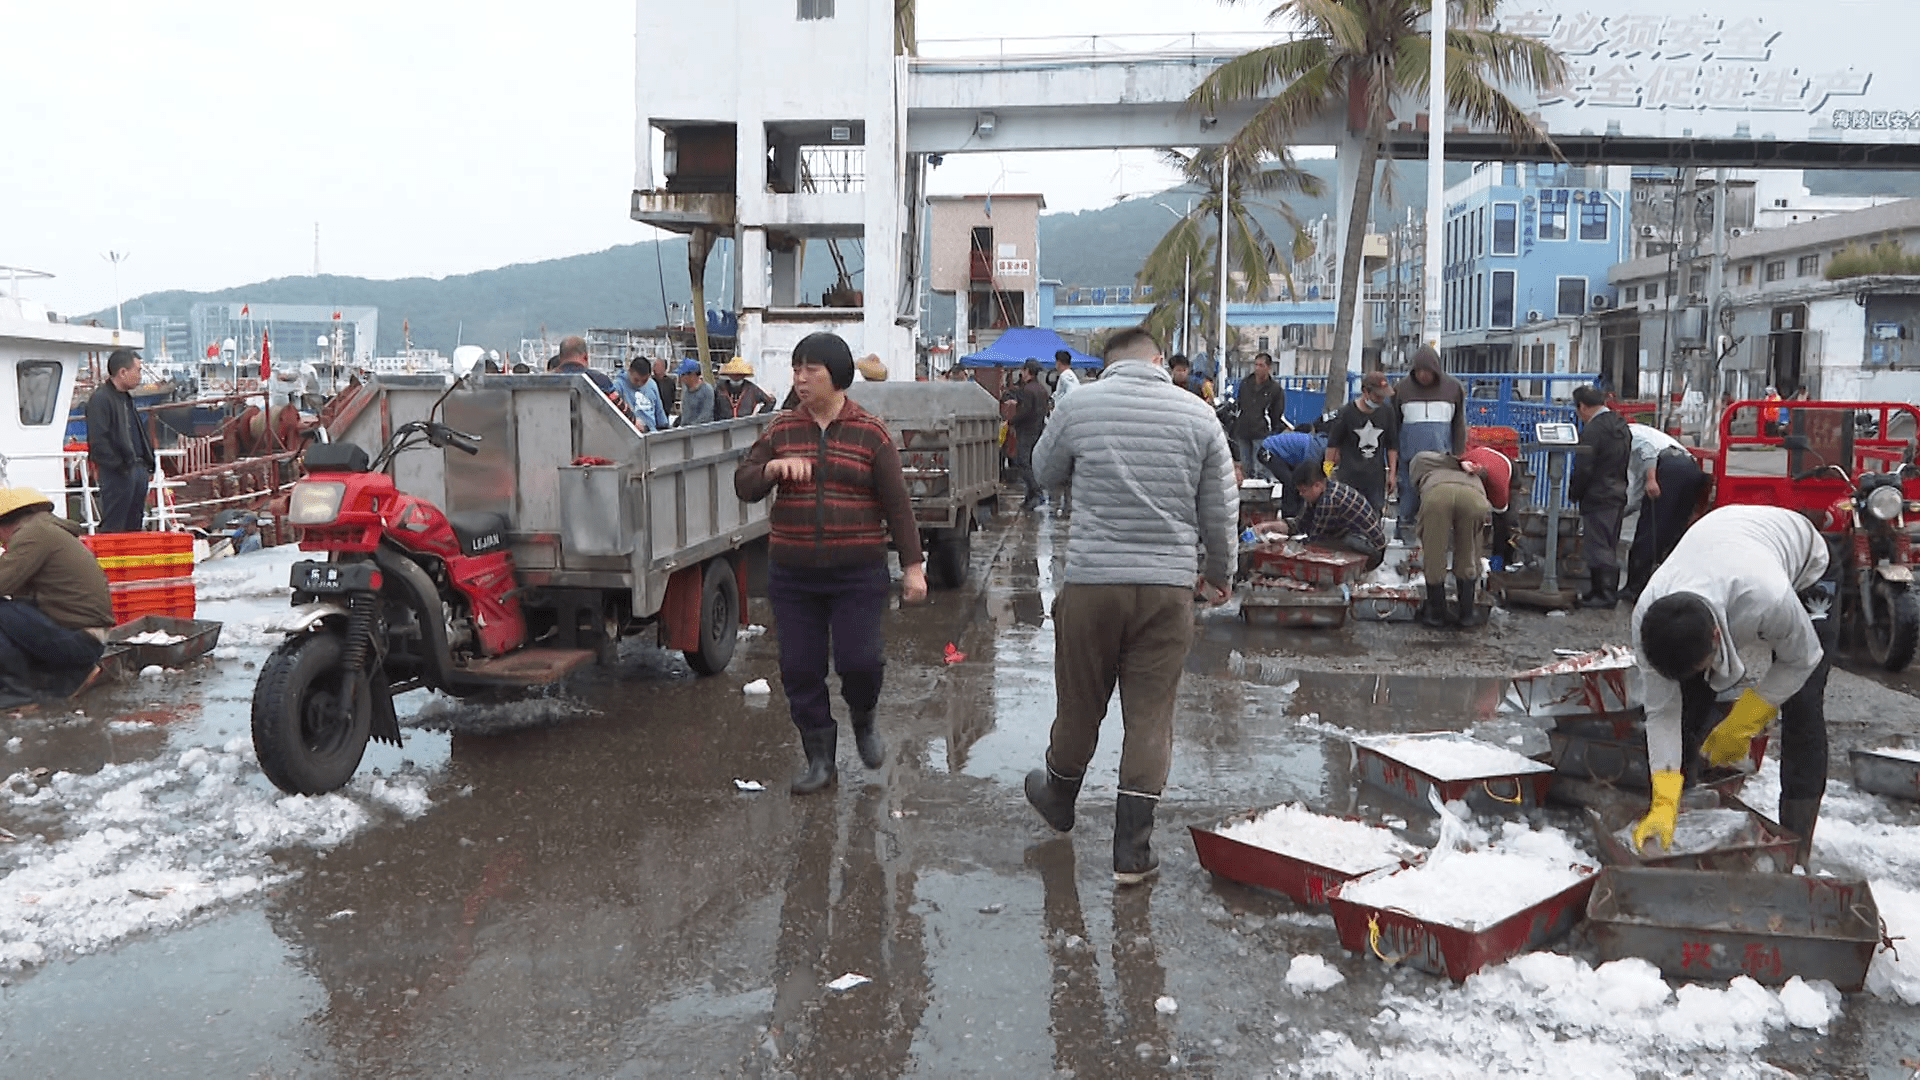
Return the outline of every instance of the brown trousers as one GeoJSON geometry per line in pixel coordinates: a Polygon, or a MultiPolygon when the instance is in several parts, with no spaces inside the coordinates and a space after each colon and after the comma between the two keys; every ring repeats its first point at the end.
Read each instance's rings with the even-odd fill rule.
{"type": "Polygon", "coordinates": [[[1117,683],[1119,689],[1124,732],[1118,784],[1122,791],[1157,797],[1163,790],[1171,762],[1173,709],[1178,684],[1194,630],[1193,588],[1176,586],[1066,584],[1054,603],[1056,708],[1047,759],[1054,771],[1065,776],[1082,776],[1095,751],[1100,729],[1117,683]]]}
{"type": "Polygon", "coordinates": [[[1454,577],[1460,580],[1478,580],[1483,553],[1482,532],[1489,524],[1490,505],[1479,487],[1462,484],[1436,484],[1422,490],[1418,519],[1425,581],[1430,585],[1445,583],[1448,570],[1448,555],[1451,548],[1454,577]]]}

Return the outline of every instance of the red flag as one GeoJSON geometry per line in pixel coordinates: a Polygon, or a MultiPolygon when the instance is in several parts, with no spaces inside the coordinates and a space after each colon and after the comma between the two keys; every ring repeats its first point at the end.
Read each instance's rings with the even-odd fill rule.
{"type": "Polygon", "coordinates": [[[332,319],[339,322],[342,318],[342,314],[339,310],[332,313],[332,319]]]}
{"type": "Polygon", "coordinates": [[[206,353],[207,359],[216,359],[219,355],[219,346],[215,344],[211,344],[207,348],[206,353]]]}
{"type": "Polygon", "coordinates": [[[271,377],[270,354],[270,344],[267,332],[263,331],[260,361],[260,379],[264,382],[271,377]]]}
{"type": "Polygon", "coordinates": [[[250,305],[244,303],[240,313],[243,318],[250,314],[250,305]]]}

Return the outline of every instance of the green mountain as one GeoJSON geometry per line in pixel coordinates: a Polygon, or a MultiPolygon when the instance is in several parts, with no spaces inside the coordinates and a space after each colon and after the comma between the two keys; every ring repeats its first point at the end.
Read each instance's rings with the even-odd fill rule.
{"type": "MultiPolygon", "coordinates": [[[[380,280],[331,275],[281,278],[212,292],[162,291],[131,298],[123,305],[129,318],[150,314],[185,320],[196,301],[271,302],[378,306],[381,313],[378,352],[391,355],[400,351],[403,320],[410,324],[413,344],[449,352],[457,343],[476,343],[511,351],[521,338],[590,328],[651,327],[664,323],[667,303],[686,304],[689,300],[684,239],[622,245],[591,253],[447,277],[380,280]]],[[[1184,211],[1189,193],[1179,188],[1095,210],[1043,215],[1040,220],[1041,275],[1071,285],[1131,284],[1144,259],[1174,220],[1157,202],[1184,211]]],[[[1856,172],[1808,173],[1808,185],[1820,194],[1920,194],[1920,173],[1856,172]]],[[[1426,168],[1423,160],[1393,163],[1393,200],[1376,213],[1380,218],[1424,210],[1426,168]]],[[[1335,213],[1337,162],[1318,158],[1300,164],[1324,181],[1322,197],[1289,199],[1294,214],[1303,221],[1335,213]]],[[[835,281],[836,269],[823,243],[816,241],[808,251],[802,292],[815,299],[835,281]]],[[[731,244],[723,244],[708,261],[706,295],[714,303],[727,299],[731,244]]],[[[952,306],[938,303],[923,310],[925,334],[951,333],[952,306]]],[[[843,245],[842,254],[857,285],[864,260],[859,242],[843,245]]],[[[1288,234],[1277,210],[1255,208],[1272,235],[1283,240],[1288,234]]],[[[1469,164],[1449,163],[1448,183],[1469,176],[1469,164]]],[[[91,316],[104,321],[113,315],[108,308],[91,316]]]]}

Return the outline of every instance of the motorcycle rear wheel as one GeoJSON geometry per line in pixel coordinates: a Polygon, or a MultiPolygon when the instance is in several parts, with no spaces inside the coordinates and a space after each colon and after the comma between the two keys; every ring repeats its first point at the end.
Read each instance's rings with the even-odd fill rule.
{"type": "Polygon", "coordinates": [[[1887,671],[1896,672],[1904,670],[1912,661],[1920,644],[1920,599],[1908,585],[1876,580],[1866,601],[1871,607],[1873,619],[1864,629],[1868,651],[1873,660],[1887,671]]]}
{"type": "Polygon", "coordinates": [[[353,777],[369,739],[373,706],[366,678],[358,680],[354,704],[344,718],[338,709],[344,642],[341,634],[323,631],[291,637],[273,653],[262,667],[253,698],[252,737],[261,769],[274,785],[289,794],[320,795],[340,789],[353,777]]]}

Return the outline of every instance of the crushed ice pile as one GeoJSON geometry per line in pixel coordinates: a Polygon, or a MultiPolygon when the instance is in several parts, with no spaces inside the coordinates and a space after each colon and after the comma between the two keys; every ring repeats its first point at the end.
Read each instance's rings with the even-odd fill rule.
{"type": "Polygon", "coordinates": [[[37,779],[27,770],[0,780],[0,805],[5,805],[21,839],[0,849],[0,971],[98,949],[135,933],[180,925],[216,905],[258,893],[284,877],[269,857],[274,850],[294,846],[324,848],[338,845],[384,811],[415,817],[430,807],[425,778],[358,776],[345,792],[319,797],[285,796],[259,785],[249,740],[240,737],[216,749],[194,747],[146,761],[107,765],[89,776],[59,772],[37,779]],[[57,823],[52,835],[27,833],[57,823]]]}
{"type": "Polygon", "coordinates": [[[155,629],[131,636],[124,640],[125,644],[164,646],[181,643],[187,640],[186,635],[175,635],[162,630],[155,629]]]}
{"type": "Polygon", "coordinates": [[[1239,821],[1216,830],[1218,835],[1345,874],[1358,875],[1418,858],[1424,852],[1387,829],[1357,821],[1317,814],[1298,804],[1285,804],[1271,808],[1250,819],[1239,821]]]}
{"type": "Polygon", "coordinates": [[[1422,920],[1474,931],[1488,928],[1579,883],[1598,865],[1557,829],[1533,830],[1522,824],[1509,822],[1488,848],[1457,852],[1442,845],[1423,865],[1363,878],[1341,886],[1339,897],[1357,904],[1404,911],[1422,920]]]}
{"type": "MultiPolygon", "coordinates": [[[[1664,854],[1679,855],[1693,855],[1734,846],[1754,837],[1755,828],[1752,818],[1744,811],[1733,809],[1689,809],[1678,813],[1673,843],[1664,854]]],[[[1633,835],[1638,822],[1619,829],[1613,836],[1629,851],[1635,847],[1633,835]]]]}
{"type": "Polygon", "coordinates": [[[1304,994],[1318,993],[1333,988],[1346,980],[1344,975],[1317,954],[1302,954],[1292,957],[1285,979],[1287,987],[1295,993],[1304,994]]]}

